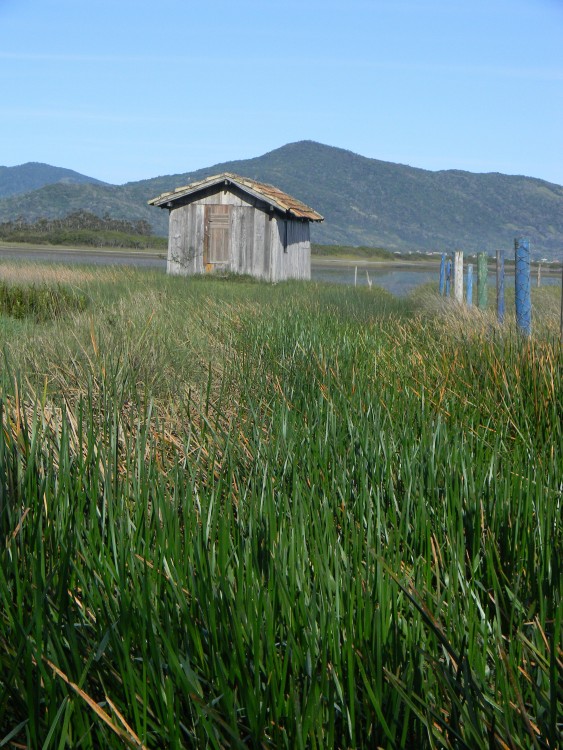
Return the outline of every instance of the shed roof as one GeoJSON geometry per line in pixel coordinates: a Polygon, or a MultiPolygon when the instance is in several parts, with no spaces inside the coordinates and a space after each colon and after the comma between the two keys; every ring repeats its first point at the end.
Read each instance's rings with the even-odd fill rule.
{"type": "Polygon", "coordinates": [[[161,207],[170,207],[174,202],[218,184],[222,183],[235,185],[245,192],[266,202],[274,208],[297,218],[311,221],[322,222],[324,217],[303,203],[277,188],[268,184],[260,182],[231,173],[227,172],[211,176],[183,187],[179,187],[172,191],[163,193],[155,198],[148,201],[149,204],[161,207]]]}

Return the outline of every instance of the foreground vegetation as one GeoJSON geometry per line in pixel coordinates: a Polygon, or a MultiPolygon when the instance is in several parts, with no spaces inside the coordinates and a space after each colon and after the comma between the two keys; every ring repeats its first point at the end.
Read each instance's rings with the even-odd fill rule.
{"type": "Polygon", "coordinates": [[[464,315],[427,292],[402,302],[382,292],[302,283],[271,286],[244,280],[183,280],[132,270],[0,266],[0,275],[15,285],[58,283],[85,296],[85,309],[55,311],[50,322],[2,317],[3,365],[0,404],[0,744],[22,747],[557,748],[561,738],[561,544],[563,372],[556,289],[535,290],[536,335],[526,343],[476,310],[464,315]]]}

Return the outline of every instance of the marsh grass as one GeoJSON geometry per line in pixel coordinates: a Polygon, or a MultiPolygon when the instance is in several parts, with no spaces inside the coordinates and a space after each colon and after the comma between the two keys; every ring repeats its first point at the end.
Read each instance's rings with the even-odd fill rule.
{"type": "Polygon", "coordinates": [[[27,262],[10,262],[5,260],[0,262],[0,281],[7,283],[30,284],[48,284],[55,285],[59,284],[75,286],[81,284],[92,282],[98,277],[94,269],[85,269],[77,266],[67,267],[54,264],[47,264],[27,262]]]}
{"type": "Polygon", "coordinates": [[[20,320],[26,318],[31,318],[38,323],[64,316],[70,312],[83,310],[86,306],[86,298],[71,290],[60,285],[54,287],[46,285],[41,286],[14,284],[8,284],[0,282],[0,314],[20,320]]]}
{"type": "Polygon", "coordinates": [[[384,293],[299,283],[275,286],[241,281],[183,280],[125,270],[81,285],[90,307],[64,321],[27,326],[24,338],[6,341],[0,403],[0,740],[28,747],[557,748],[561,738],[561,545],[563,370],[560,344],[549,333],[524,341],[510,330],[498,331],[487,318],[461,326],[459,315],[442,311],[434,296],[400,301],[384,293]]]}

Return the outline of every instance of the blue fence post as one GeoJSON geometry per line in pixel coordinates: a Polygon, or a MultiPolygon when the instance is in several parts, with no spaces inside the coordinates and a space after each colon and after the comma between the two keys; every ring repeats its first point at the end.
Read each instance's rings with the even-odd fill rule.
{"type": "Polygon", "coordinates": [[[498,323],[502,325],[504,321],[505,311],[505,301],[504,288],[505,276],[504,253],[504,248],[497,249],[496,260],[496,275],[497,297],[497,317],[498,323]]]}
{"type": "Polygon", "coordinates": [[[466,302],[468,306],[472,306],[473,302],[472,300],[473,296],[473,264],[468,264],[467,269],[467,275],[466,298],[466,302]]]}
{"type": "Polygon", "coordinates": [[[444,295],[445,287],[445,276],[446,256],[443,252],[441,256],[440,270],[439,293],[442,297],[444,295]]]}
{"type": "Polygon", "coordinates": [[[449,258],[446,264],[446,276],[445,293],[446,297],[450,297],[450,287],[452,271],[452,262],[449,258]]]}
{"type": "Polygon", "coordinates": [[[531,296],[530,273],[530,255],[529,240],[526,238],[515,239],[515,292],[516,318],[517,326],[521,333],[526,336],[531,336],[531,296]]]}
{"type": "Polygon", "coordinates": [[[478,305],[480,309],[486,309],[488,296],[488,258],[487,253],[480,253],[478,257],[478,305]]]}

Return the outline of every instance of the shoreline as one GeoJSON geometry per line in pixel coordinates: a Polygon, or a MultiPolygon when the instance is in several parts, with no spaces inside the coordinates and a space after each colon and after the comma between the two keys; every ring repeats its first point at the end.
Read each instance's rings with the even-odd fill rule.
{"type": "Polygon", "coordinates": [[[389,269],[407,266],[407,267],[434,268],[439,266],[439,261],[421,260],[371,260],[363,258],[341,258],[329,256],[323,256],[315,255],[311,257],[311,265],[328,267],[332,266],[363,267],[376,267],[389,269]]]}
{"type": "Polygon", "coordinates": [[[135,257],[139,257],[166,260],[166,252],[153,249],[141,249],[114,247],[115,248],[87,246],[78,247],[63,245],[49,245],[25,243],[16,243],[0,242],[0,253],[9,252],[26,254],[31,252],[36,253],[52,254],[87,255],[91,254],[112,256],[113,255],[129,255],[135,257]]]}
{"type": "MultiPolygon", "coordinates": [[[[379,268],[387,270],[395,268],[417,268],[427,270],[440,269],[440,259],[423,259],[409,260],[405,259],[389,260],[371,260],[363,258],[337,257],[313,255],[311,259],[311,266],[327,268],[337,266],[353,268],[379,268]]],[[[540,265],[542,275],[557,276],[561,275],[562,265],[559,261],[543,263],[532,259],[530,266],[535,273],[540,265]]],[[[488,264],[489,273],[493,272],[497,266],[494,259],[490,258],[488,264]]],[[[514,261],[505,260],[505,269],[514,271],[514,261]]],[[[476,259],[471,258],[471,262],[476,266],[476,259]]],[[[467,268],[467,260],[464,258],[464,267],[467,268]]]]}
{"type": "MultiPolygon", "coordinates": [[[[148,249],[95,247],[91,246],[46,245],[40,244],[4,242],[0,241],[0,259],[7,253],[21,254],[23,259],[27,253],[68,255],[70,257],[74,255],[86,256],[90,255],[105,256],[128,256],[154,260],[166,260],[167,254],[164,250],[148,249]]],[[[426,258],[419,258],[411,260],[403,258],[390,260],[386,259],[370,259],[363,257],[355,258],[351,256],[326,256],[314,254],[311,258],[311,266],[318,268],[342,267],[346,268],[379,269],[385,270],[407,268],[417,268],[424,270],[440,268],[440,257],[426,258]]],[[[560,262],[541,263],[531,260],[531,268],[535,270],[541,265],[543,275],[560,275],[562,266],[560,262]]],[[[489,273],[495,266],[494,258],[489,258],[489,273]]],[[[504,264],[509,268],[515,264],[508,259],[504,264]]]]}

